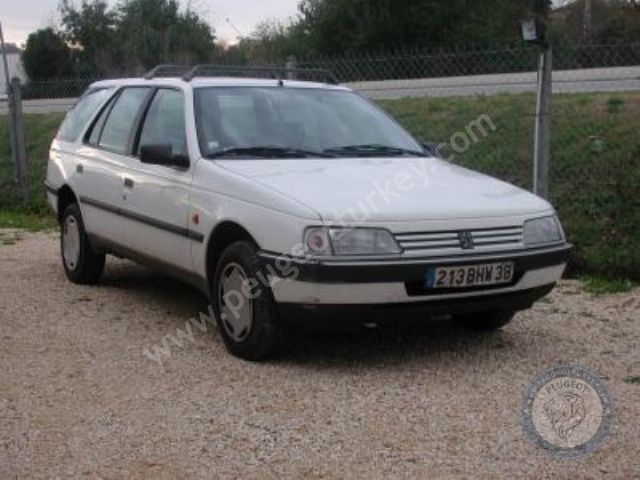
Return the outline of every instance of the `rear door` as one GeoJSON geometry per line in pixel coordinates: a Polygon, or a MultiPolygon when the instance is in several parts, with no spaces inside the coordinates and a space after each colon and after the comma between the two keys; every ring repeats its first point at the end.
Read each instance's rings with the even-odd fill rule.
{"type": "Polygon", "coordinates": [[[98,178],[88,173],[99,170],[99,162],[96,158],[92,148],[87,148],[81,135],[88,130],[93,118],[98,116],[102,105],[108,102],[115,92],[115,88],[96,88],[89,90],[80,98],[67,115],[57,135],[50,152],[50,164],[48,168],[48,180],[57,184],[66,183],[70,185],[75,193],[80,197],[85,226],[88,232],[93,233],[101,229],[104,224],[113,220],[100,217],[103,212],[97,212],[87,205],[82,203],[82,199],[91,193],[92,197],[105,202],[114,202],[118,194],[114,181],[108,187],[106,178],[97,182],[98,178]]]}
{"type": "Polygon", "coordinates": [[[188,156],[185,120],[185,96],[183,90],[176,88],[156,88],[138,127],[137,139],[134,144],[132,156],[125,164],[123,170],[122,197],[121,207],[128,217],[125,221],[128,243],[133,249],[164,264],[169,264],[181,270],[191,271],[191,241],[202,241],[202,236],[189,229],[191,167],[183,168],[169,166],[141,163],[138,156],[142,145],[171,145],[172,154],[188,156]]]}

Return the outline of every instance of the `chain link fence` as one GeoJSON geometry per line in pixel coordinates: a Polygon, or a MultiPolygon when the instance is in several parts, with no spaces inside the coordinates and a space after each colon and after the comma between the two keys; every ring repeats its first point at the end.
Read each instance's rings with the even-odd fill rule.
{"type": "MultiPolygon", "coordinates": [[[[577,271],[640,278],[640,144],[637,128],[640,123],[640,44],[612,45],[558,46],[554,50],[550,199],[557,208],[576,251],[572,265],[577,271]]],[[[497,177],[530,190],[532,186],[532,166],[537,74],[537,49],[532,47],[474,51],[456,51],[404,52],[298,60],[297,67],[329,69],[341,81],[376,101],[419,139],[444,145],[442,153],[457,163],[497,177]]],[[[35,182],[30,190],[36,209],[44,208],[41,184],[48,145],[65,111],[94,79],[74,79],[27,83],[23,90],[30,178],[35,182]]],[[[13,169],[10,165],[6,119],[0,103],[0,208],[10,207],[15,200],[11,195],[13,169]]]]}
{"type": "MultiPolygon", "coordinates": [[[[364,55],[348,55],[337,58],[316,58],[302,61],[301,66],[313,68],[325,68],[332,71],[342,82],[351,82],[468,76],[526,72],[534,71],[537,60],[538,48],[533,46],[483,50],[448,50],[387,53],[364,55]]],[[[555,68],[559,70],[572,70],[640,65],[640,43],[638,44],[614,45],[559,46],[554,48],[554,56],[555,68]]]]}

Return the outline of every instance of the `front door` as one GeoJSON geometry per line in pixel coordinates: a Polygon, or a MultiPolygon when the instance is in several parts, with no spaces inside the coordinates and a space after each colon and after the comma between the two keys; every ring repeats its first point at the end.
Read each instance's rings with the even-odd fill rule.
{"type": "Polygon", "coordinates": [[[181,270],[191,271],[191,242],[202,241],[202,237],[189,229],[190,201],[190,190],[192,169],[142,163],[139,159],[140,148],[144,145],[170,145],[173,154],[187,156],[188,152],[185,130],[185,102],[183,93],[180,89],[166,88],[158,88],[154,93],[143,117],[139,129],[139,139],[134,143],[132,154],[124,166],[122,181],[122,210],[125,215],[125,228],[128,246],[147,257],[176,267],[181,270]]]}

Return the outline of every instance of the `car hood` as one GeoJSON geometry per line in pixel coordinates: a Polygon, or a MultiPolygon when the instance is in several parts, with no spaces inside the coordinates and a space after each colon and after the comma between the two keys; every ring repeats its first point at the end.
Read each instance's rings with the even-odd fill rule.
{"type": "Polygon", "coordinates": [[[548,211],[552,208],[546,201],[517,187],[488,176],[433,158],[418,158],[397,157],[393,158],[285,159],[242,159],[216,160],[222,167],[260,183],[315,210],[324,221],[358,222],[412,221],[518,215],[548,211]]]}

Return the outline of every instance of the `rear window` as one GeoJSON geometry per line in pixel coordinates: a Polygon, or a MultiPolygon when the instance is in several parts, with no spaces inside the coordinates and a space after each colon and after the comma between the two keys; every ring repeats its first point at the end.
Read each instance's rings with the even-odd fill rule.
{"type": "Polygon", "coordinates": [[[57,137],[58,140],[72,142],[76,140],[100,106],[113,91],[112,87],[90,90],[81,97],[67,115],[60,128],[57,137]]]}

